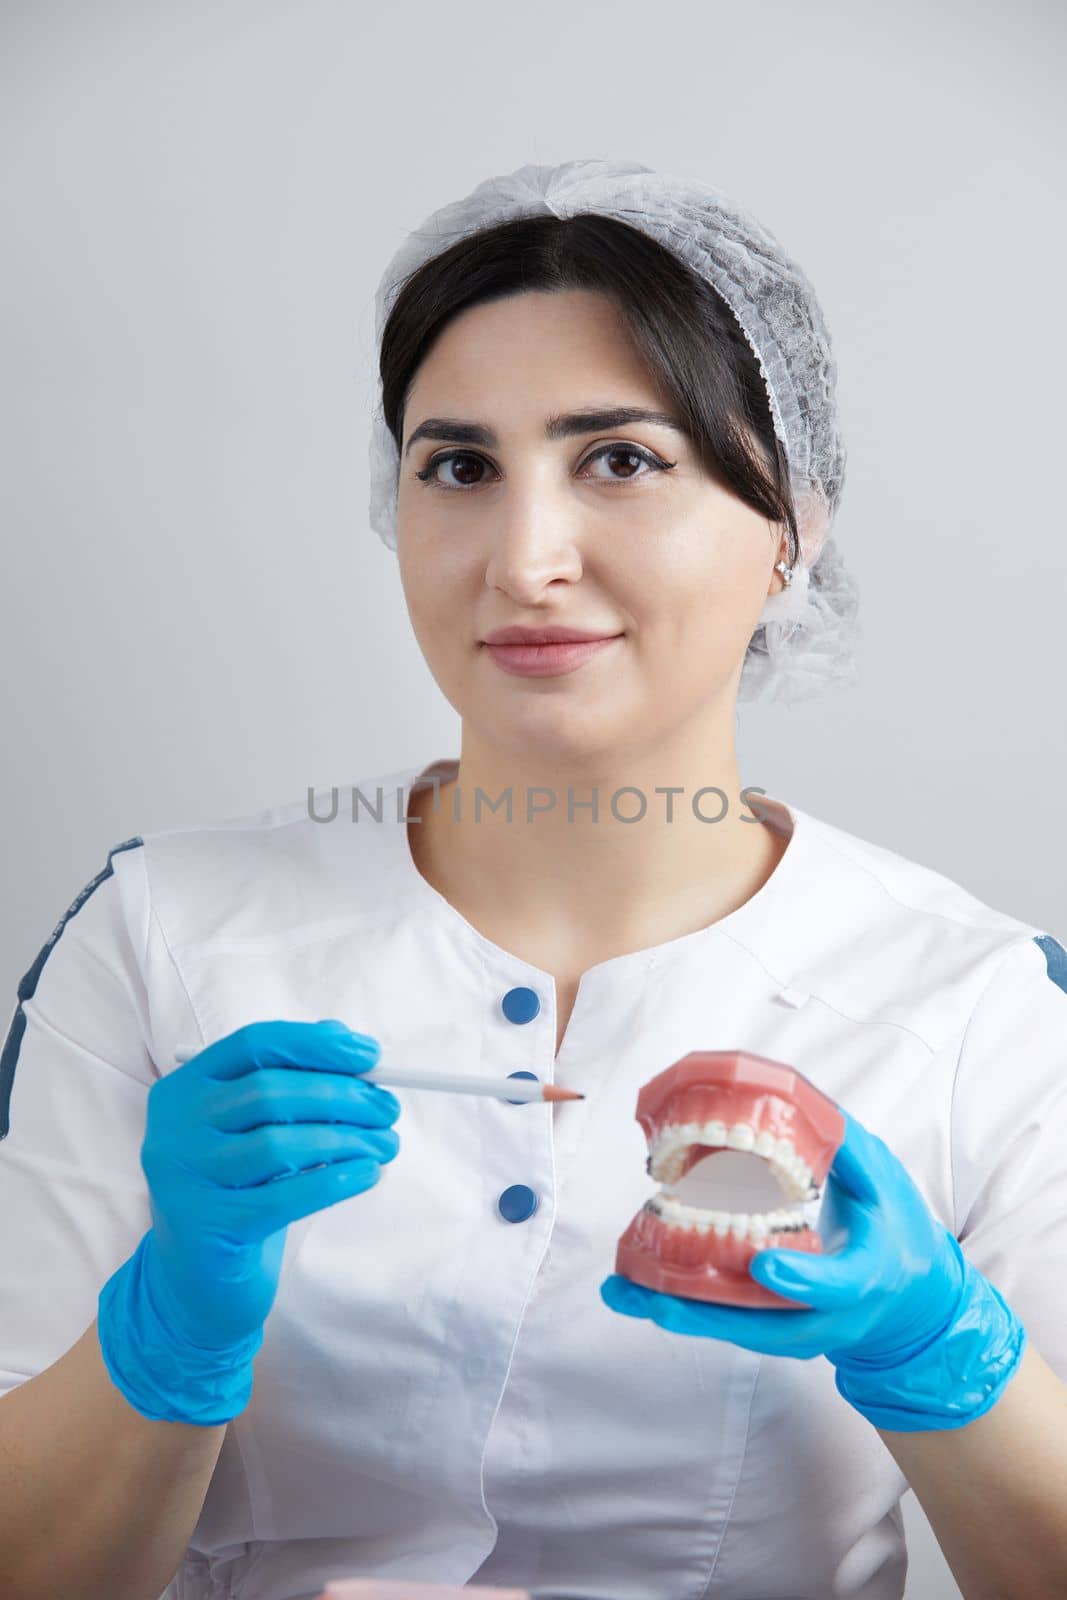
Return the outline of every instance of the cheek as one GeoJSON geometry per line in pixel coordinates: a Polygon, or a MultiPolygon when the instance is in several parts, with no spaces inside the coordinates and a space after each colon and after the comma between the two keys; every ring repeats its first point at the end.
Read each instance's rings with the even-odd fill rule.
{"type": "Polygon", "coordinates": [[[730,584],[729,575],[717,561],[711,543],[697,532],[675,529],[666,536],[631,540],[616,546],[613,559],[602,572],[604,580],[633,612],[648,623],[672,617],[682,621],[718,590],[730,584]]]}
{"type": "Polygon", "coordinates": [[[635,617],[638,647],[649,659],[661,650],[673,653],[676,658],[725,664],[743,653],[756,625],[767,591],[767,576],[752,545],[739,552],[728,543],[695,537],[661,548],[655,560],[642,559],[634,563],[627,576],[624,602],[635,617]]]}
{"type": "Polygon", "coordinates": [[[417,629],[430,635],[453,636],[465,621],[470,625],[472,604],[477,593],[477,584],[469,561],[464,560],[461,553],[438,542],[425,539],[401,537],[398,541],[398,565],[401,584],[409,614],[417,629]]]}
{"type": "Polygon", "coordinates": [[[446,584],[450,587],[469,584],[472,574],[480,562],[484,573],[484,552],[479,548],[477,540],[461,529],[435,527],[433,517],[424,516],[398,520],[397,553],[402,574],[406,575],[412,584],[431,585],[446,584]]]}

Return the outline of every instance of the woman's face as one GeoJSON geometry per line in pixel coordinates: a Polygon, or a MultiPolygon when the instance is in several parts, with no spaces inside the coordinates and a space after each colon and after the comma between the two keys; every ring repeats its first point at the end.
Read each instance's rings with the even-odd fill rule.
{"type": "Polygon", "coordinates": [[[420,648],[442,692],[478,739],[546,762],[642,749],[732,713],[744,655],[767,595],[782,587],[772,567],[783,552],[780,529],[702,473],[685,434],[661,423],[632,422],[548,438],[545,424],[560,414],[625,406],[667,411],[669,403],[653,384],[611,299],[590,290],[527,293],[469,308],[445,327],[418,370],[404,419],[397,518],[397,548],[405,599],[420,648]],[[621,636],[568,674],[518,677],[499,666],[483,641],[491,630],[509,625],[560,625],[621,636]],[[411,442],[420,425],[430,418],[483,426],[494,442],[465,442],[447,427],[411,442]]]}

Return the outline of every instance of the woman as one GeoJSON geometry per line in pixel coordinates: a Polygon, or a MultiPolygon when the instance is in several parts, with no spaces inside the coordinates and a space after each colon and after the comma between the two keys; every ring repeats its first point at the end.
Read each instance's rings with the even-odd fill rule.
{"type": "Polygon", "coordinates": [[[829,536],[844,476],[829,342],[811,286],[767,231],[704,185],[594,160],[519,170],[434,215],[391,262],[377,300],[383,400],[372,443],[372,524],[398,558],[413,629],[435,679],[462,719],[461,754],[244,820],[126,840],[62,921],[24,981],[3,1059],[11,1105],[0,1200],[18,1223],[4,1278],[0,1443],[22,1467],[0,1527],[27,1595],[89,1566],[114,1591],[252,1600],[294,1600],[342,1573],[520,1586],[546,1598],[901,1596],[906,1568],[898,1500],[911,1481],[966,1595],[1049,1595],[1067,1587],[1065,1035],[1067,959],[1056,941],[929,870],[740,784],[733,734],[736,701],[761,691],[791,699],[850,675],[856,595],[829,536]],[[799,1309],[752,1311],[652,1293],[613,1274],[616,1242],[652,1188],[634,1102],[643,1083],[693,1049],[743,1049],[796,1067],[843,1109],[847,1134],[828,1185],[847,1239],[821,1261],[777,1246],[756,1255],[751,1274],[799,1309]],[[377,1060],[533,1077],[579,1089],[585,1100],[534,1109],[476,1096],[389,1091],[358,1078],[377,1060]],[[40,1550],[41,1508],[93,1480],[93,1509],[40,1550]],[[493,637],[510,628],[579,630],[587,646],[517,648],[493,637]],[[65,1458],[48,1447],[62,1406],[65,1458]]]}

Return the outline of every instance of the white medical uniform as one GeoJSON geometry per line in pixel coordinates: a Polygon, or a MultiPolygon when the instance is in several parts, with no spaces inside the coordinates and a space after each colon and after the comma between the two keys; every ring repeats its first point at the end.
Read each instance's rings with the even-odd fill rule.
{"type": "Polygon", "coordinates": [[[383,1060],[469,1074],[525,1072],[583,1090],[586,1100],[552,1106],[398,1089],[400,1151],[374,1188],[293,1223],[247,1409],[230,1423],[203,1510],[167,1600],[290,1600],[315,1594],[329,1576],[360,1575],[527,1587],[538,1600],[891,1600],[904,1590],[903,1477],[873,1427],[837,1394],[828,1361],[773,1358],[612,1313],[598,1295],[625,1227],[655,1188],[635,1107],[640,1086],[690,1050],[742,1048],[796,1066],[894,1148],[935,1212],[1010,1301],[1050,1366],[1067,1376],[1067,956],[1046,932],[990,908],[946,877],[776,800],[749,800],[790,842],[770,880],[743,906],[705,929],[597,964],[584,974],[558,1059],[553,978],[479,934],[415,869],[403,821],[413,779],[456,776],[455,761],[361,780],[356,823],[345,788],[334,821],[313,821],[306,800],[233,822],[157,832],[116,846],[102,875],[80,895],[25,978],[0,1065],[0,1109],[3,1258],[0,1292],[0,1391],[55,1363],[94,1320],[101,1284],[134,1250],[151,1221],[140,1157],[148,1093],[180,1048],[210,1042],[253,1020],[338,1018],[381,1041],[383,1060]]]}

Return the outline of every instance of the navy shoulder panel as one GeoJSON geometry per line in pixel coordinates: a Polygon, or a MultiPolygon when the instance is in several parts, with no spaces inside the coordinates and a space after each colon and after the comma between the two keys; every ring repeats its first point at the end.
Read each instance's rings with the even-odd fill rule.
{"type": "Polygon", "coordinates": [[[117,853],[144,845],[140,836],[122,842],[109,851],[106,866],[78,894],[53,930],[49,938],[18,986],[18,1003],[0,1055],[0,1141],[7,1137],[9,1130],[9,1110],[15,1072],[26,1023],[23,1003],[34,995],[44,965],[70,919],[78,912],[100,883],[113,874],[112,859],[117,853]]]}
{"type": "Polygon", "coordinates": [[[1035,936],[1034,941],[1044,953],[1049,979],[1067,993],[1067,951],[1050,935],[1035,936]]]}

